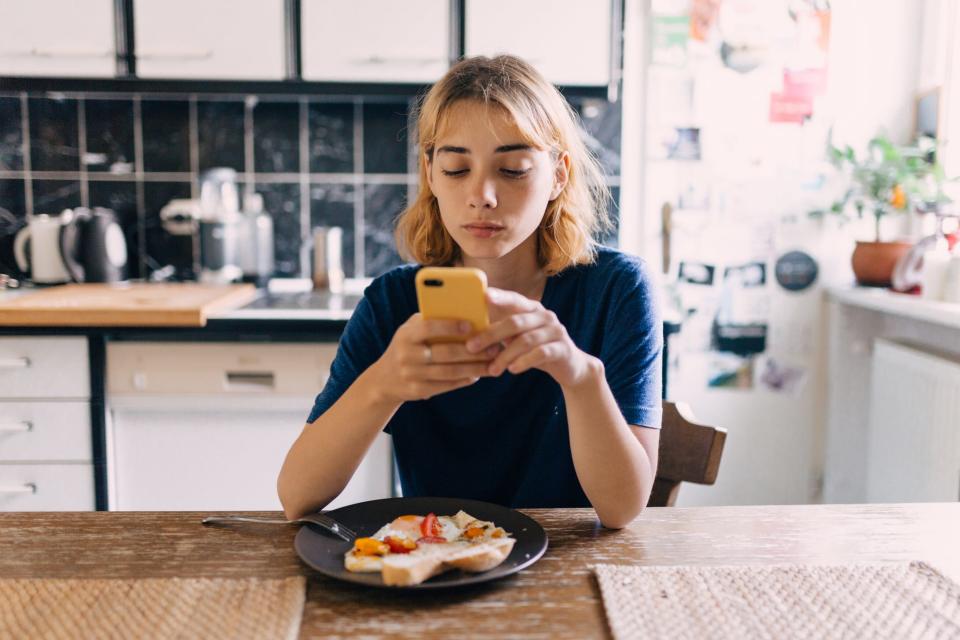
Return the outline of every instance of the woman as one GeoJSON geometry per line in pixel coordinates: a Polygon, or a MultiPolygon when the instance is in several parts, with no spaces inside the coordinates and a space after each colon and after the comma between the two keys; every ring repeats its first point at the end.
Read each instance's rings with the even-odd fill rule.
{"type": "Polygon", "coordinates": [[[591,238],[606,225],[606,191],[598,166],[585,147],[575,114],[557,90],[527,63],[510,56],[468,58],[457,64],[428,92],[419,108],[420,193],[398,220],[397,245],[419,264],[400,266],[374,280],[346,327],[327,383],[281,470],[277,490],[289,518],[324,507],[342,491],[381,429],[392,435],[404,495],[451,496],[484,500],[515,507],[593,507],[603,525],[619,529],[637,516],[648,500],[656,468],[661,413],[660,388],[661,326],[646,266],[637,259],[594,244],[591,238]],[[426,321],[417,312],[414,278],[419,265],[475,266],[487,274],[491,327],[461,344],[427,346],[430,337],[470,330],[454,321],[426,321]]]}

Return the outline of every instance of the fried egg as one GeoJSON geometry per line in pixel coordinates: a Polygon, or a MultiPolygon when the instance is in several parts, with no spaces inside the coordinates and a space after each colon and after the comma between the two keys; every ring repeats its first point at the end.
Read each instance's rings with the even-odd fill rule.
{"type": "MultiPolygon", "coordinates": [[[[415,541],[423,537],[421,526],[425,517],[414,515],[403,515],[380,528],[372,537],[382,541],[387,537],[402,538],[415,541]]],[[[439,516],[437,520],[441,527],[440,536],[449,542],[457,541],[461,536],[462,531],[453,518],[446,516],[439,516]]]]}

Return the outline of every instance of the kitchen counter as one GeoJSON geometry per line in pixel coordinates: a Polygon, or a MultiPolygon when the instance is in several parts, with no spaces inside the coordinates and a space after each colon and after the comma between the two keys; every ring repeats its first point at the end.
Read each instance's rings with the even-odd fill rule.
{"type": "Polygon", "coordinates": [[[239,308],[222,310],[210,315],[208,320],[256,320],[317,321],[347,321],[362,298],[362,294],[335,294],[325,291],[313,291],[297,293],[273,293],[266,291],[261,291],[256,299],[239,308]]]}
{"type": "Polygon", "coordinates": [[[925,560],[954,580],[960,580],[960,504],[763,506],[678,508],[650,508],[623,530],[603,530],[591,509],[523,509],[546,529],[550,545],[544,558],[519,574],[494,582],[449,591],[393,592],[341,583],[317,574],[301,562],[293,549],[295,526],[241,524],[206,528],[199,523],[204,514],[192,512],[0,513],[0,574],[5,578],[157,578],[180,577],[265,578],[306,576],[308,580],[300,637],[440,637],[591,638],[610,637],[602,600],[591,566],[598,563],[656,566],[661,565],[828,564],[925,560]]]}
{"type": "Polygon", "coordinates": [[[927,322],[960,330],[960,304],[943,302],[925,299],[918,295],[903,294],[889,289],[852,286],[838,287],[828,287],[826,291],[829,299],[843,304],[896,316],[927,322]]]}

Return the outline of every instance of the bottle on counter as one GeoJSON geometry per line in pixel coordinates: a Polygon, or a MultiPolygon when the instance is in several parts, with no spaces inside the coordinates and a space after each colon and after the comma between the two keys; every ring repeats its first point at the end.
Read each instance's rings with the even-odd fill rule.
{"type": "Polygon", "coordinates": [[[314,248],[313,282],[315,290],[327,290],[332,293],[337,294],[343,292],[345,276],[342,257],[342,227],[316,227],[313,234],[314,248]]]}
{"type": "Polygon", "coordinates": [[[246,195],[243,200],[242,222],[240,226],[240,242],[239,261],[243,274],[243,281],[264,285],[273,273],[275,264],[273,220],[269,214],[265,212],[261,194],[253,192],[246,195]]]}
{"type": "Polygon", "coordinates": [[[952,257],[947,240],[941,233],[930,248],[924,253],[923,260],[921,289],[922,297],[926,299],[939,301],[944,299],[948,267],[951,261],[952,257]]]}

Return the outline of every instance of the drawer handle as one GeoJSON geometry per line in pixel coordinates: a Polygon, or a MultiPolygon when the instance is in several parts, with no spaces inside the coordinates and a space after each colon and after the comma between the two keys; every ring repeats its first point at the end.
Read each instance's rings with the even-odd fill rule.
{"type": "Polygon", "coordinates": [[[0,494],[35,494],[37,491],[37,486],[33,483],[27,483],[17,486],[0,486],[0,494]]]}
{"type": "Polygon", "coordinates": [[[226,374],[226,390],[243,391],[272,390],[275,386],[275,377],[273,372],[238,372],[228,371],[226,374]]]}
{"type": "Polygon", "coordinates": [[[19,369],[31,367],[31,360],[27,357],[20,357],[16,358],[0,358],[0,369],[19,369]]]}
{"type": "Polygon", "coordinates": [[[5,432],[13,433],[16,432],[29,432],[33,430],[33,423],[29,421],[23,421],[21,422],[4,424],[0,423],[0,433],[5,432]]]}

